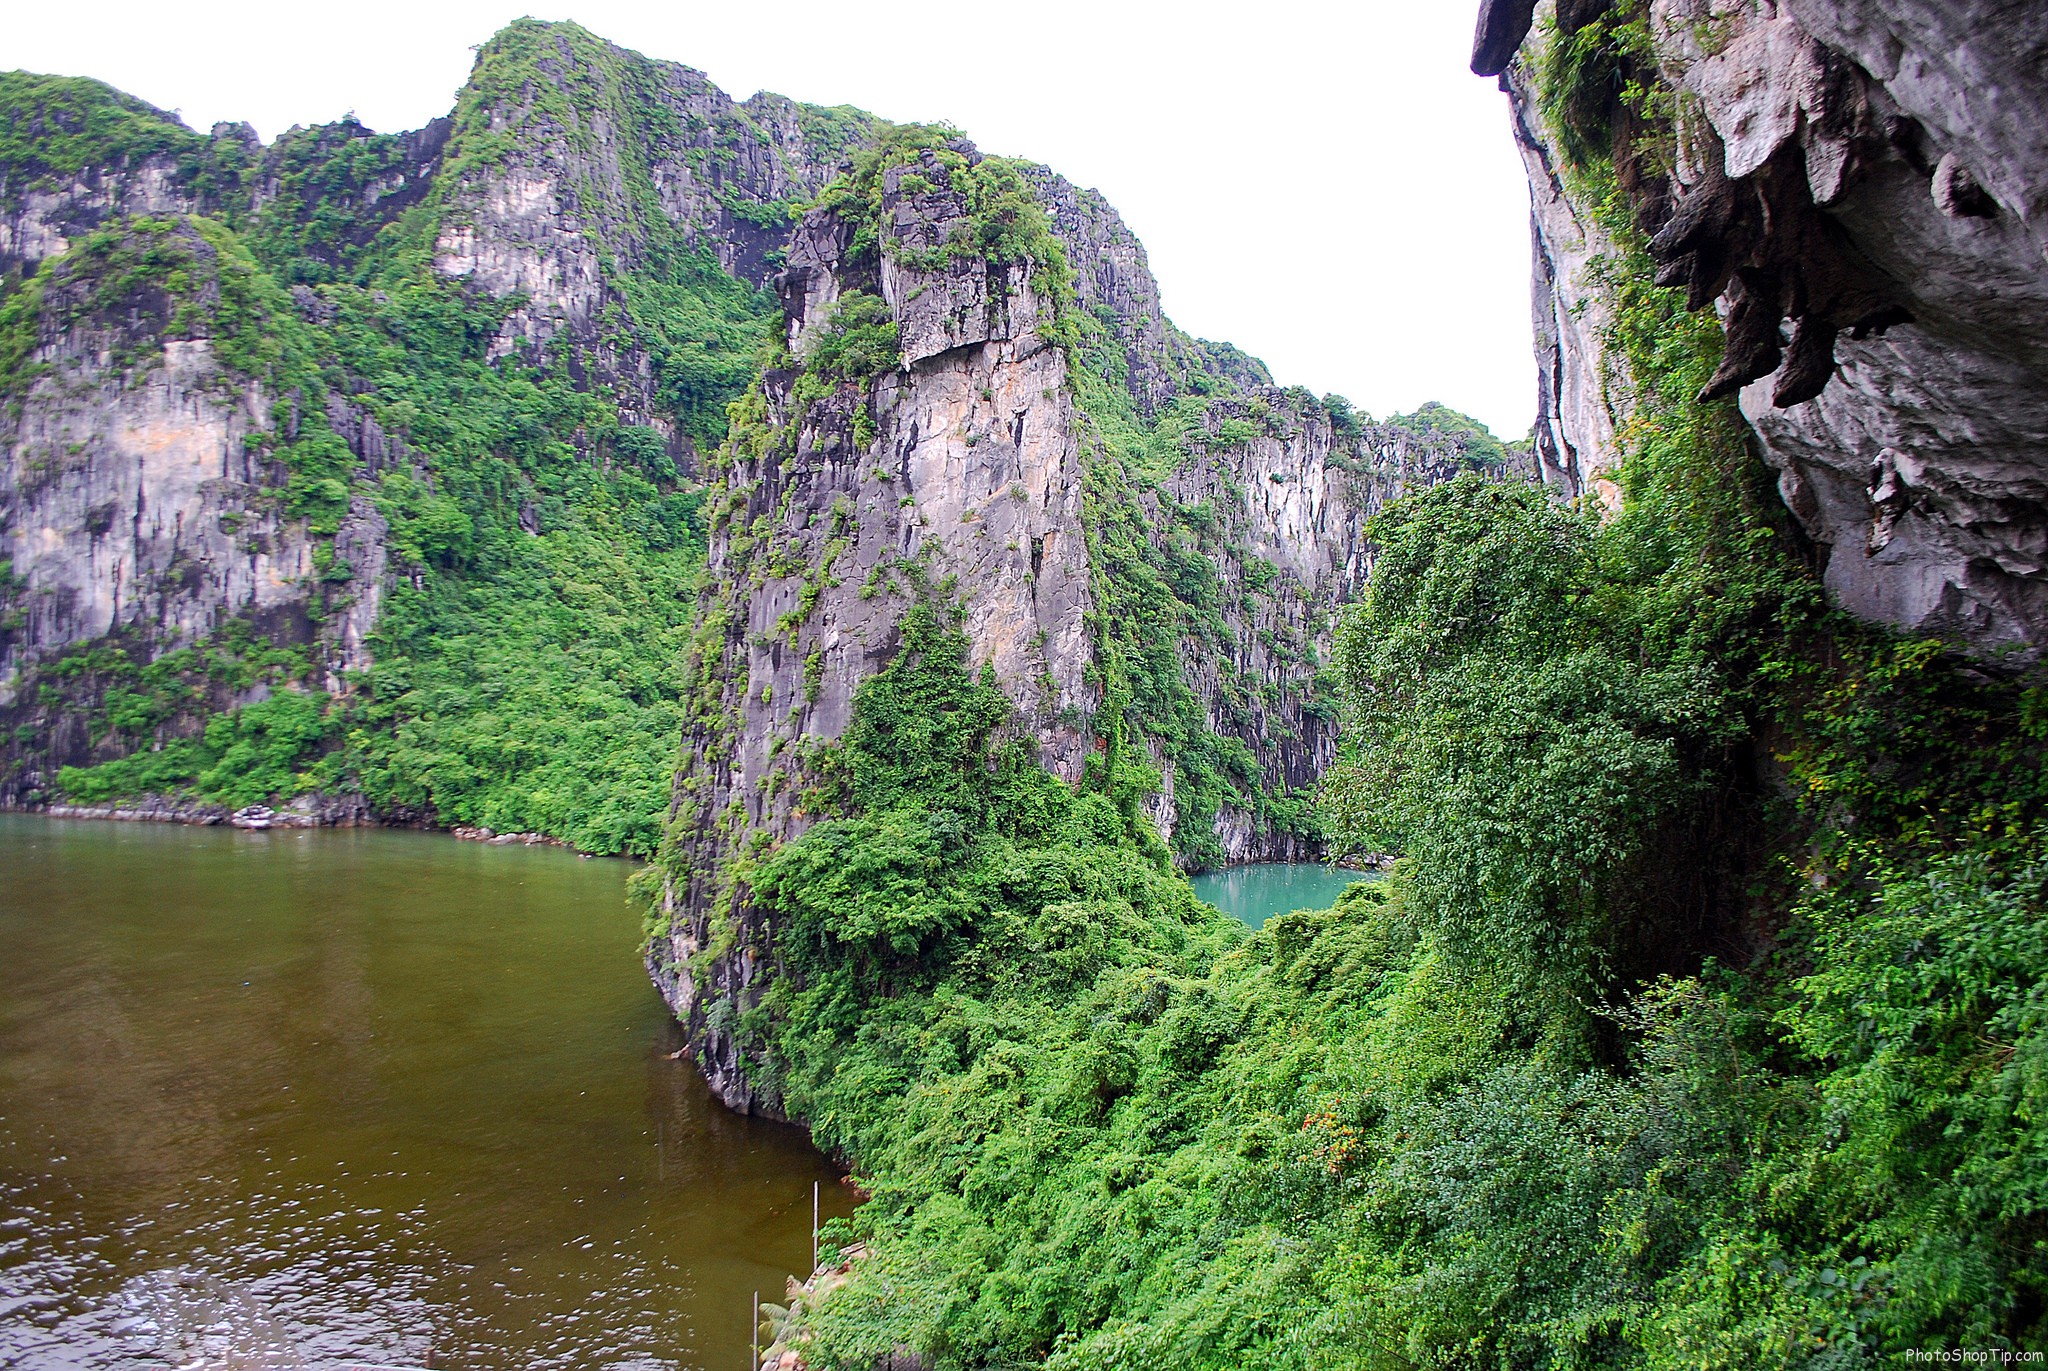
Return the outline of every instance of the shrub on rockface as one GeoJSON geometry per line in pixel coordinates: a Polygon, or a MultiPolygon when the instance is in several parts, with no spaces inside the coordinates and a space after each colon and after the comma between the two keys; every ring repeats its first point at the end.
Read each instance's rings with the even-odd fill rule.
{"type": "Polygon", "coordinates": [[[1351,762],[1325,785],[1332,817],[1363,849],[1407,851],[1417,871],[1411,898],[1449,943],[1523,964],[1577,961],[1612,950],[1613,879],[1625,873],[1650,832],[1697,784],[1682,762],[1680,739],[1717,723],[1712,685],[1683,663],[1647,663],[1602,629],[1593,525],[1532,486],[1490,484],[1470,476],[1386,510],[1368,530],[1381,550],[1370,590],[1343,630],[1338,656],[1355,709],[1351,762]]]}
{"type": "MultiPolygon", "coordinates": [[[[1002,709],[930,620],[860,700],[838,767],[869,797],[762,862],[756,899],[776,926],[786,974],[746,1023],[790,1107],[851,1161],[875,1197],[835,1238],[869,1244],[851,1283],[804,1316],[812,1365],[851,1367],[906,1344],[950,1368],[1013,1360],[1065,1367],[1475,1364],[1606,1367],[1863,1364],[1924,1344],[2026,1347],[2040,1337],[2044,1280],[2041,1095],[2048,943],[2033,757],[2044,740],[2026,687],[1984,685],[1942,734],[1895,736],[1881,715],[1931,684],[1859,669],[1882,688],[1833,694],[1793,667],[1836,620],[1791,616],[1778,638],[1688,639],[1685,653],[1645,656],[1667,588],[1644,567],[1691,570],[1668,518],[1591,523],[1529,491],[1473,481],[1411,500],[1380,526],[1386,560],[1349,634],[1360,757],[1333,784],[1378,787],[1333,812],[1399,827],[1411,850],[1391,880],[1245,933],[1198,911],[1173,873],[1132,839],[1112,799],[1001,764],[1002,709]],[[1749,956],[1650,979],[1629,966],[1625,938],[1677,938],[1658,898],[1528,836],[1547,824],[1636,870],[1690,811],[1724,803],[1725,738],[1771,718],[1793,786],[1761,796],[1780,838],[1749,860],[1752,904],[1726,906],[1749,956]],[[1968,826],[1926,826],[1995,783],[1972,762],[1942,774],[1932,755],[1973,756],[1994,716],[2013,733],[2001,795],[1968,826]],[[1842,807],[1873,773],[1917,780],[1910,803],[1842,807]],[[1006,797],[1027,778],[1047,823],[1026,833],[1006,797]],[[1861,695],[1894,698],[1857,723],[1861,695]],[[936,719],[930,738],[886,722],[936,719]],[[1622,547],[1653,530],[1662,550],[1622,547]]],[[[1883,646],[1844,635],[1834,650],[1881,663],[1883,646]]]]}
{"type": "MultiPolygon", "coordinates": [[[[2045,892],[2042,690],[1833,615],[1730,405],[1694,402],[1719,336],[1655,285],[1619,217],[1613,347],[1631,365],[1637,408],[1625,433],[1621,511],[1598,520],[1531,489],[1466,479],[1382,513],[1372,591],[1342,635],[1352,753],[1326,784],[1326,818],[1341,841],[1407,850],[1392,879],[1246,934],[1189,921],[1168,873],[1094,889],[1087,872],[1144,870],[1140,843],[1022,842],[958,809],[861,818],[893,882],[890,907],[856,927],[830,885],[852,833],[774,856],[771,915],[790,919],[790,971],[753,1020],[795,1108],[852,1161],[876,1196],[838,1236],[870,1244],[852,1282],[806,1316],[813,1364],[852,1367],[906,1344],[946,1367],[1042,1362],[1055,1366],[1864,1366],[1924,1346],[2036,1347],[2048,1333],[2048,1198],[2040,1192],[2045,892]],[[1026,886],[1008,878],[1020,863],[1060,879],[1026,886]]],[[[1110,768],[1069,806],[1118,813],[1110,768]]]]}

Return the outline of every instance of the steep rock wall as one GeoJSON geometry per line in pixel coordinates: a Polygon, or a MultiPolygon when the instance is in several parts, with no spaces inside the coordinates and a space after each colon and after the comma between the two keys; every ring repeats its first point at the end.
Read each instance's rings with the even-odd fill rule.
{"type": "Polygon", "coordinates": [[[383,561],[381,522],[366,504],[343,515],[331,558],[323,564],[307,519],[286,509],[287,472],[271,445],[298,433],[297,396],[279,402],[272,385],[225,360],[245,342],[224,332],[222,273],[241,269],[193,219],[182,217],[142,221],[94,238],[91,253],[65,258],[33,285],[38,309],[26,320],[25,351],[0,416],[0,559],[9,573],[0,591],[0,720],[7,725],[0,803],[16,803],[40,787],[54,766],[98,760],[98,743],[81,724],[80,713],[97,689],[89,672],[39,684],[38,667],[100,640],[116,640],[134,661],[200,642],[236,623],[255,626],[269,641],[309,646],[329,676],[365,666],[383,561]],[[315,618],[328,620],[326,651],[315,618]]]}
{"type": "Polygon", "coordinates": [[[44,259],[63,255],[75,237],[113,219],[130,215],[190,212],[195,198],[186,190],[175,159],[160,154],[141,161],[138,165],[87,169],[53,184],[45,178],[29,185],[0,187],[0,272],[31,273],[44,259]]]}
{"type": "MultiPolygon", "coordinates": [[[[696,1041],[699,1060],[720,1096],[738,1109],[778,1107],[759,1097],[728,1031],[731,1013],[756,999],[772,953],[772,931],[757,924],[746,900],[744,855],[808,827],[804,798],[817,752],[848,728],[856,686],[893,658],[903,613],[939,585],[957,587],[976,664],[992,669],[1055,772],[1078,778],[1084,741],[1074,717],[1087,706],[1089,592],[1076,438],[1064,353],[1041,333],[1052,316],[1031,263],[955,257],[923,269],[888,257],[877,266],[849,259],[856,226],[823,209],[801,224],[780,282],[792,362],[762,378],[751,427],[737,434],[711,495],[712,535],[704,618],[692,665],[700,694],[677,782],[667,936],[650,945],[649,969],[696,1041]],[[900,365],[873,379],[841,379],[819,395],[801,365],[817,347],[843,297],[856,290],[879,294],[899,328],[900,365]]],[[[903,167],[889,169],[880,199],[898,245],[914,250],[942,243],[967,212],[934,159],[917,164],[933,189],[905,189],[903,167]]]]}
{"type": "Polygon", "coordinates": [[[269,399],[258,388],[225,387],[208,339],[167,340],[158,358],[129,370],[105,367],[70,350],[85,339],[71,335],[60,374],[40,381],[21,402],[19,418],[5,426],[8,462],[0,472],[0,499],[10,511],[4,538],[15,573],[17,622],[0,649],[0,672],[10,677],[24,659],[122,628],[143,629],[177,642],[203,636],[237,613],[270,611],[305,599],[300,580],[311,572],[310,547],[301,521],[286,521],[267,495],[277,483],[248,439],[269,428],[269,399]]]}
{"type": "Polygon", "coordinates": [[[1233,802],[1238,795],[1303,797],[1337,745],[1324,664],[1336,612],[1364,583],[1363,521],[1387,498],[1461,469],[1456,443],[1390,425],[1370,425],[1301,391],[1233,388],[1231,356],[1171,330],[1135,242],[1107,206],[1036,168],[988,162],[958,141],[915,148],[874,173],[871,205],[841,196],[803,219],[778,279],[788,352],[738,410],[734,438],[713,462],[708,578],[691,666],[693,721],[684,738],[651,973],[683,1021],[713,1088],[734,1108],[777,1113],[782,1104],[738,1049],[733,1027],[778,974],[774,929],[749,899],[753,863],[812,824],[833,783],[825,757],[851,724],[855,690],[896,656],[904,615],[920,602],[956,614],[971,654],[1017,707],[1009,728],[1032,738],[1043,766],[1078,783],[1114,726],[1102,713],[1114,706],[1152,758],[1160,783],[1147,808],[1164,835],[1195,823],[1201,843],[1178,848],[1204,862],[1314,856],[1318,845],[1299,814],[1233,802]],[[1138,415],[1168,411],[1169,468],[1146,475],[1107,436],[1138,415]],[[1045,236],[1026,247],[966,249],[1029,217],[989,207],[1022,186],[1038,201],[1045,236]],[[1166,693],[1144,701],[1108,683],[1140,652],[1173,679],[1166,693]],[[846,371],[841,360],[866,336],[887,336],[887,356],[846,371]],[[1153,587],[1153,598],[1130,597],[1127,575],[1153,587]],[[1206,791],[1191,797],[1181,779],[1194,774],[1206,791]]]}
{"type": "MultiPolygon", "coordinates": [[[[390,404],[377,365],[344,364],[327,330],[406,310],[358,287],[405,284],[425,256],[472,301],[504,298],[492,354],[503,371],[567,372],[574,388],[610,401],[620,429],[651,429],[667,440],[669,462],[632,448],[625,459],[671,488],[752,368],[749,360],[772,306],[761,285],[780,263],[793,198],[807,196],[876,123],[857,111],[816,109],[766,93],[738,106],[696,72],[620,50],[571,26],[516,23],[485,46],[452,116],[407,134],[377,134],[352,121],[288,131],[265,147],[245,125],[217,125],[209,137],[96,82],[11,74],[0,97],[22,138],[0,160],[0,301],[41,308],[26,352],[3,382],[13,406],[0,425],[10,465],[0,489],[0,692],[61,700],[10,714],[0,792],[8,803],[39,794],[58,765],[103,761],[164,740],[105,733],[102,678],[61,664],[101,641],[117,646],[123,672],[246,624],[259,645],[307,649],[306,686],[343,694],[364,668],[392,576],[426,587],[418,546],[394,561],[376,490],[388,473],[433,496],[437,455],[412,441],[407,403],[390,404]],[[255,254],[233,268],[289,286],[287,331],[306,346],[289,383],[225,364],[204,320],[221,294],[211,271],[211,238],[255,254]],[[177,299],[97,300],[91,328],[76,306],[108,274],[76,256],[110,234],[160,234],[166,225],[206,265],[177,299]],[[312,527],[282,451],[331,430],[354,461],[323,450],[323,517],[312,527]]],[[[599,465],[619,460],[603,436],[572,431],[558,451],[599,465]]],[[[143,248],[131,255],[155,292],[175,265],[143,248]]],[[[205,691],[178,731],[241,699],[205,691]]],[[[528,535],[541,531],[537,508],[520,516],[528,535]]]]}
{"type": "MultiPolygon", "coordinates": [[[[1188,545],[1216,570],[1214,612],[1192,616],[1178,643],[1186,677],[1210,733],[1242,744],[1257,765],[1258,794],[1304,802],[1336,755],[1339,734],[1335,686],[1326,674],[1338,614],[1365,589],[1372,563],[1364,523],[1388,501],[1452,478],[1468,466],[1454,441],[1390,424],[1347,423],[1303,393],[1266,387],[1208,406],[1204,425],[1187,443],[1194,450],[1157,490],[1139,497],[1162,548],[1174,541],[1177,526],[1193,534],[1188,545]],[[1235,442],[1228,426],[1252,424],[1257,414],[1257,435],[1235,442]]],[[[1212,820],[1198,803],[1194,817],[1214,830],[1210,864],[1321,859],[1321,842],[1287,815],[1258,812],[1233,795],[1216,804],[1212,820]]],[[[1182,823],[1173,759],[1158,748],[1163,784],[1151,813],[1171,841],[1182,823]]]]}
{"type": "Polygon", "coordinates": [[[678,342],[662,335],[660,285],[715,271],[758,288],[774,274],[790,236],[790,205],[815,193],[875,121],[822,111],[767,93],[738,104],[698,71],[621,49],[571,26],[520,23],[497,36],[479,58],[479,74],[459,100],[434,260],[436,269],[497,297],[518,299],[501,324],[493,354],[542,365],[558,339],[589,387],[612,393],[626,422],[662,431],[687,469],[694,469],[704,432],[678,431],[675,386],[665,386],[658,358],[678,342]]]}
{"type": "MultiPolygon", "coordinates": [[[[1657,81],[1671,92],[1670,171],[1641,173],[1626,187],[1662,284],[1686,287],[1696,308],[1716,303],[1729,330],[1728,358],[1708,391],[1736,394],[1789,506],[1826,557],[1825,584],[1843,607],[1869,620],[1949,636],[1988,660],[2030,663],[2048,641],[2048,262],[2043,253],[2043,111],[2048,108],[2048,21],[2023,5],[1906,0],[1861,7],[1816,0],[1657,0],[1647,8],[1657,81]]],[[[1541,7],[1525,56],[1505,73],[1533,192],[1541,414],[1538,449],[1544,475],[1574,494],[1598,488],[1628,411],[1628,384],[1599,341],[1605,309],[1598,265],[1619,256],[1561,167],[1564,136],[1538,90],[1547,47],[1606,11],[1580,3],[1541,7]]]]}

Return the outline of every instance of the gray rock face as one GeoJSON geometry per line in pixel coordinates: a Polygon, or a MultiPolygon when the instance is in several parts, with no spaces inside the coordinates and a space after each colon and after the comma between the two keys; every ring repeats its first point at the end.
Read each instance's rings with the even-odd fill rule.
{"type": "Polygon", "coordinates": [[[58,184],[0,188],[0,271],[32,272],[43,259],[62,255],[75,237],[110,220],[128,215],[182,213],[194,208],[194,200],[179,180],[175,160],[160,154],[131,167],[89,169],[58,184]]]}
{"type": "MultiPolygon", "coordinates": [[[[1085,741],[1072,719],[1091,702],[1082,676],[1092,656],[1085,621],[1091,604],[1075,425],[1064,354],[1038,331],[1051,316],[1029,265],[953,257],[932,271],[885,259],[877,285],[901,329],[903,366],[868,385],[846,382],[822,401],[798,402],[795,372],[771,372],[761,387],[773,431],[795,430],[791,450],[742,451],[714,490],[707,625],[695,664],[707,715],[686,737],[673,830],[682,885],[670,891],[672,937],[650,949],[650,970],[697,1042],[699,1059],[720,1097],[741,1110],[780,1108],[758,1095],[726,1027],[731,1007],[752,1003],[772,945],[730,872],[731,858],[755,835],[786,841],[809,825],[800,805],[813,749],[840,737],[850,723],[854,688],[891,660],[917,583],[958,578],[975,665],[991,664],[1052,771],[1078,778],[1085,741]],[[874,425],[872,440],[855,440],[864,419],[874,425]]],[[[793,349],[801,358],[842,293],[866,283],[847,263],[848,226],[821,210],[800,225],[781,284],[793,349]]],[[[938,166],[928,166],[935,190],[905,193],[893,172],[883,201],[901,243],[913,248],[940,244],[965,213],[938,166]]]]}
{"type": "Polygon", "coordinates": [[[1607,476],[1619,458],[1616,434],[1631,405],[1627,373],[1606,352],[1605,337],[1614,320],[1595,265],[1618,254],[1618,248],[1580,199],[1569,190],[1531,94],[1526,73],[1516,65],[1502,79],[1511,96],[1514,135],[1531,190],[1532,270],[1532,330],[1537,362],[1537,415],[1533,428],[1533,456],[1538,477],[1573,498],[1594,497],[1610,508],[1618,508],[1620,489],[1607,476]]]}
{"type": "MultiPolygon", "coordinates": [[[[256,388],[223,387],[208,339],[165,341],[160,359],[131,373],[101,366],[95,354],[62,356],[63,370],[38,382],[21,403],[19,418],[0,427],[8,457],[0,473],[0,506],[9,514],[0,541],[14,568],[19,625],[0,643],[0,692],[25,661],[123,627],[175,642],[201,638],[232,616],[303,603],[312,557],[302,523],[288,524],[267,494],[278,482],[247,440],[269,428],[269,398],[256,388]]],[[[67,350],[85,341],[74,334],[63,342],[67,350]]]]}
{"type": "MultiPolygon", "coordinates": [[[[1048,338],[1055,305],[1036,265],[937,251],[969,227],[968,207],[942,162],[929,153],[882,175],[880,257],[855,254],[856,227],[821,209],[801,223],[778,281],[793,358],[811,357],[854,291],[878,295],[899,328],[900,365],[868,382],[821,383],[797,370],[770,371],[710,493],[710,574],[692,666],[697,722],[687,731],[671,830],[669,934],[649,947],[649,970],[685,1025],[712,1086],[735,1109],[779,1113],[739,1050],[732,1027],[776,972],[773,930],[747,897],[748,860],[806,830],[815,756],[850,726],[855,688],[895,657],[903,616],[929,587],[952,586],[974,667],[991,667],[1048,769],[1072,782],[1082,775],[1101,698],[1095,616],[1105,613],[1084,493],[1100,439],[1076,402],[1068,352],[1048,338]]],[[[1157,486],[1133,482],[1124,493],[1162,546],[1183,507],[1201,506],[1221,596],[1215,623],[1179,640],[1184,677],[1214,731],[1246,743],[1270,789],[1307,789],[1335,750],[1335,730],[1314,689],[1339,605],[1361,588],[1368,564],[1359,529],[1386,498],[1457,470],[1452,447],[1394,426],[1356,425],[1340,435],[1328,410],[1305,393],[1262,388],[1204,406],[1204,431],[1183,437],[1187,460],[1157,486]]],[[[1231,363],[1165,323],[1140,249],[1100,199],[1042,173],[1032,177],[1077,277],[1076,293],[1123,352],[1133,405],[1162,407],[1231,363]]],[[[1210,820],[1225,860],[1311,856],[1309,842],[1226,804],[1210,820]]],[[[1150,812],[1168,835],[1181,820],[1171,757],[1154,750],[1166,783],[1150,812]]]]}
{"type": "MultiPolygon", "coordinates": [[[[448,186],[435,267],[497,297],[524,297],[502,324],[492,355],[538,361],[558,335],[572,339],[591,384],[619,394],[622,420],[676,437],[645,355],[601,320],[633,312],[620,281],[631,274],[658,278],[678,268],[675,253],[706,252],[719,268],[747,282],[765,285],[790,234],[787,204],[814,195],[866,131],[858,121],[844,146],[807,129],[809,108],[767,93],[738,104],[695,69],[640,56],[561,25],[541,31],[513,29],[494,42],[529,45],[538,80],[511,92],[477,91],[458,112],[459,137],[475,140],[484,131],[508,143],[506,156],[465,162],[459,183],[448,186]]],[[[689,465],[694,452],[679,440],[677,454],[689,465]]]]}
{"type": "MultiPolygon", "coordinates": [[[[2025,664],[2048,644],[2048,178],[2048,17],[2038,7],[1985,0],[1893,0],[1854,6],[1832,0],[1655,0],[1651,12],[1662,76],[1681,94],[1670,209],[1643,202],[1661,224],[1650,243],[1662,283],[1687,285],[1697,306],[1719,298],[1729,333],[1728,358],[1709,392],[1736,393],[1791,508],[1826,555],[1826,585],[1850,612],[1907,630],[1947,635],[1987,658],[2025,664]]],[[[1544,375],[1539,448],[1546,477],[1575,492],[1593,487],[1613,460],[1615,421],[1628,410],[1627,385],[1597,341],[1603,315],[1588,263],[1609,250],[1550,166],[1556,141],[1543,130],[1521,68],[1508,76],[1535,199],[1539,359],[1544,375]]]]}
{"type": "MultiPolygon", "coordinates": [[[[1264,433],[1245,442],[1206,441],[1164,484],[1164,493],[1179,505],[1213,510],[1218,534],[1204,547],[1227,597],[1218,633],[1184,635],[1179,646],[1186,676],[1214,733],[1243,742],[1258,761],[1268,794],[1308,793],[1337,756],[1338,730],[1330,693],[1317,678],[1329,658],[1338,610],[1363,592],[1373,563],[1364,523],[1389,500],[1451,479],[1464,468],[1453,445],[1391,424],[1365,424],[1340,432],[1327,411],[1300,392],[1266,387],[1209,410],[1214,426],[1262,411],[1264,433]]],[[[1321,846],[1226,801],[1215,816],[1214,833],[1223,862],[1321,860],[1321,846]]],[[[1182,821],[1174,797],[1174,769],[1158,756],[1166,785],[1150,812],[1169,839],[1182,821]]],[[[1141,497],[1156,529],[1169,526],[1150,495],[1141,497]]]]}
{"type": "Polygon", "coordinates": [[[333,543],[339,576],[320,577],[306,520],[286,515],[282,494],[287,472],[265,446],[277,429],[294,425],[292,403],[221,363],[215,338],[196,332],[185,308],[217,291],[215,251],[189,223],[175,222],[168,239],[189,254],[190,297],[180,300],[149,284],[122,295],[90,265],[66,259],[46,281],[31,380],[0,409],[0,558],[11,575],[0,587],[0,725],[5,728],[0,804],[19,804],[55,766],[99,759],[68,696],[90,682],[59,682],[54,703],[45,699],[39,665],[90,642],[114,639],[137,661],[204,640],[234,620],[246,621],[274,642],[312,645],[320,641],[311,610],[327,610],[330,637],[319,652],[332,686],[344,670],[368,665],[366,640],[378,606],[384,568],[383,523],[366,501],[357,501],[333,543]]]}

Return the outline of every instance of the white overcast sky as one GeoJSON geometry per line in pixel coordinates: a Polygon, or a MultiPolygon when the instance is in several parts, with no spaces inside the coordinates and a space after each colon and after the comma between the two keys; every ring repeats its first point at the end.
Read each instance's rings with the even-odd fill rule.
{"type": "Polygon", "coordinates": [[[1030,157],[1109,197],[1147,246],[1170,316],[1190,333],[1233,342],[1268,361],[1277,381],[1342,394],[1381,417],[1435,399],[1477,415],[1505,438],[1525,434],[1533,416],[1527,195],[1499,91],[1466,71],[1475,0],[1280,0],[1234,5],[1021,0],[887,6],[836,0],[686,0],[646,5],[610,0],[358,0],[337,4],[115,2],[22,6],[0,27],[0,66],[101,78],[206,129],[215,120],[248,120],[266,140],[292,124],[329,121],[350,110],[376,130],[410,129],[448,111],[478,43],[519,14],[572,19],[612,41],[701,69],[737,99],[764,88],[816,103],[857,105],[894,120],[950,120],[988,152],[1030,157]]]}

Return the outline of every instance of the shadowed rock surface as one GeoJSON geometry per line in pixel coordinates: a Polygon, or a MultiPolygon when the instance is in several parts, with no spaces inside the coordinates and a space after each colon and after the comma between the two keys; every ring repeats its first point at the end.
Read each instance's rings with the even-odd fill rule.
{"type": "MultiPolygon", "coordinates": [[[[1790,508],[1825,555],[1827,588],[1843,607],[1865,619],[1949,636],[1987,659],[2032,662],[2048,642],[2048,263],[2042,197],[2048,145],[2048,19],[2030,5],[1902,0],[1864,7],[1809,0],[1772,4],[1658,0],[1648,8],[1657,72],[1675,93],[1675,166],[1631,169],[1628,188],[1661,284],[1685,288],[1693,308],[1717,307],[1727,327],[1727,354],[1706,395],[1736,394],[1790,508]]],[[[1627,377],[1599,340],[1608,318],[1595,266],[1615,253],[1560,172],[1560,136],[1536,106],[1532,55],[1606,7],[1542,5],[1522,61],[1505,70],[1533,194],[1541,409],[1536,443],[1542,475],[1570,492],[1618,498],[1604,479],[1630,406],[1627,377]]],[[[1483,35],[1514,18],[1495,4],[1482,17],[1483,35]]]]}

